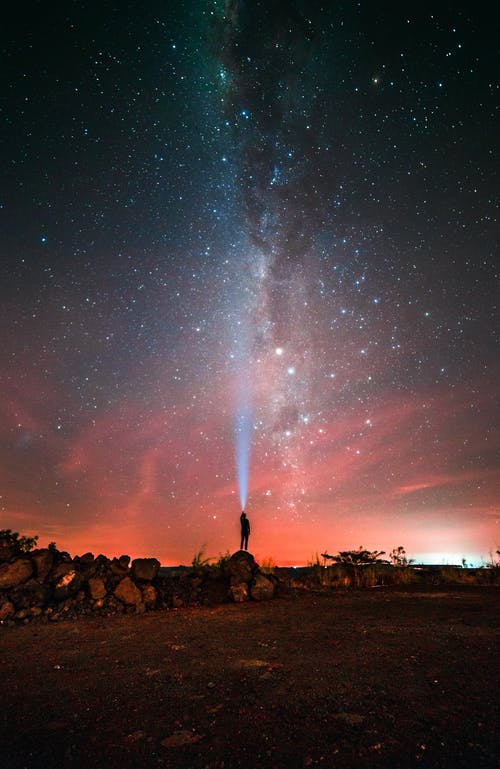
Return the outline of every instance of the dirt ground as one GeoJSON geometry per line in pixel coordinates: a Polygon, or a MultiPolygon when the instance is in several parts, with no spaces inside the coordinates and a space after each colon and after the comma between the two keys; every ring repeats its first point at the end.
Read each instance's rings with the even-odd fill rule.
{"type": "Polygon", "coordinates": [[[437,590],[379,588],[362,591],[320,593],[294,592],[269,602],[174,610],[138,616],[88,617],[70,622],[0,628],[0,765],[5,769],[75,769],[81,767],[115,769],[204,769],[321,767],[325,769],[419,767],[474,769],[499,767],[499,588],[478,587],[437,590]]]}

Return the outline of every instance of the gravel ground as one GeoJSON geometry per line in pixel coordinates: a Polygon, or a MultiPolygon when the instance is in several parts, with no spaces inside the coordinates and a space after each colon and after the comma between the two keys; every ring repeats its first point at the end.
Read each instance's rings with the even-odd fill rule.
{"type": "Polygon", "coordinates": [[[3,769],[74,769],[78,768],[137,769],[160,767],[175,769],[289,769],[320,766],[325,769],[418,767],[473,769],[499,767],[499,588],[475,587],[439,590],[377,588],[358,592],[294,592],[270,602],[174,610],[138,616],[86,617],[78,621],[0,628],[0,764],[3,769]]]}

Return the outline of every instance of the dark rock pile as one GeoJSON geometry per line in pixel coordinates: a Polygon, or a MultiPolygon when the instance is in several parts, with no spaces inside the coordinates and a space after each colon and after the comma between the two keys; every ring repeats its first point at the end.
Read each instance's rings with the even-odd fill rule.
{"type": "Polygon", "coordinates": [[[27,623],[34,620],[48,622],[90,614],[142,613],[146,611],[195,605],[212,605],[230,601],[265,600],[273,597],[277,582],[273,577],[262,574],[252,555],[244,551],[238,551],[223,565],[218,567],[208,566],[190,569],[160,569],[160,562],[154,558],[141,558],[130,561],[129,555],[111,559],[101,555],[96,557],[91,553],[71,558],[69,554],[55,549],[39,549],[28,553],[14,554],[0,542],[0,624],[27,623]]]}

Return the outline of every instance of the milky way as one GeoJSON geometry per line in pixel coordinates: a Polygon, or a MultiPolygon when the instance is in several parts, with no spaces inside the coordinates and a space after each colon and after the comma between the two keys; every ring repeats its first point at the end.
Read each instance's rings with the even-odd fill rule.
{"type": "Polygon", "coordinates": [[[498,93],[493,20],[471,2],[443,3],[433,10],[359,3],[268,2],[151,2],[144,8],[117,8],[107,3],[15,14],[0,32],[4,76],[1,221],[0,524],[71,550],[158,556],[165,563],[188,562],[200,548],[210,557],[237,548],[242,500],[252,523],[250,550],[281,563],[304,563],[318,552],[363,546],[390,550],[402,543],[412,557],[433,561],[487,560],[498,545],[499,498],[497,177],[498,93]]]}

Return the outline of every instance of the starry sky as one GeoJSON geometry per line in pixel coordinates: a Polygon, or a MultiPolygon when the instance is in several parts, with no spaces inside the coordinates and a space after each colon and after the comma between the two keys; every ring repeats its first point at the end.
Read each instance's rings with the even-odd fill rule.
{"type": "Polygon", "coordinates": [[[76,553],[155,555],[165,564],[189,563],[198,550],[212,556],[239,548],[240,494],[251,522],[250,551],[283,565],[307,563],[319,552],[359,547],[390,550],[400,544],[420,562],[486,561],[500,543],[497,162],[499,96],[494,25],[486,5],[473,2],[424,3],[211,0],[32,2],[14,7],[1,27],[0,346],[0,524],[76,553]]]}

